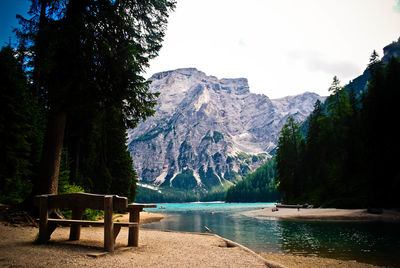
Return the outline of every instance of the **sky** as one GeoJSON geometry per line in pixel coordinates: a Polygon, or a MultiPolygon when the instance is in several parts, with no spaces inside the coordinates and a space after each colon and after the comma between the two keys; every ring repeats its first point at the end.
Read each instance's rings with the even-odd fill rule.
{"type": "MultiPolygon", "coordinates": [[[[337,75],[344,85],[361,74],[366,67],[373,49],[383,56],[383,47],[400,38],[400,0],[231,0],[177,0],[177,8],[170,15],[167,32],[158,57],[150,61],[150,66],[146,71],[145,77],[150,77],[153,73],[181,68],[194,67],[206,73],[221,78],[237,78],[244,77],[248,79],[251,92],[266,95],[271,98],[278,98],[290,95],[300,94],[306,91],[313,92],[326,96],[334,75],[337,75]]],[[[7,44],[12,28],[18,26],[14,14],[26,12],[29,7],[29,0],[0,0],[1,44],[7,44]]]]}
{"type": "Polygon", "coordinates": [[[11,40],[11,45],[15,45],[16,41],[16,38],[13,32],[13,29],[19,26],[18,21],[16,18],[16,14],[22,15],[26,17],[29,10],[30,5],[30,1],[26,0],[0,0],[0,46],[2,47],[8,45],[11,40]]]}

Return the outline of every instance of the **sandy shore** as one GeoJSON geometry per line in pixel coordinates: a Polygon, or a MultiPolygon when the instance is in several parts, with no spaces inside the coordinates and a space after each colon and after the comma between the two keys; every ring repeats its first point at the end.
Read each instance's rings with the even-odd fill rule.
{"type": "Polygon", "coordinates": [[[267,219],[274,219],[279,218],[283,219],[300,220],[327,221],[377,221],[396,222],[400,222],[400,212],[391,210],[384,210],[382,214],[372,214],[367,212],[366,209],[345,209],[323,208],[301,209],[298,210],[294,208],[281,208],[277,211],[273,211],[271,207],[259,210],[251,211],[246,213],[247,216],[264,217],[267,219]]]}
{"type": "MultiPolygon", "coordinates": [[[[81,241],[68,241],[69,227],[59,227],[53,234],[49,243],[40,245],[33,244],[38,232],[38,228],[29,226],[17,225],[15,226],[5,222],[0,222],[0,267],[74,267],[78,266],[93,267],[273,267],[277,268],[290,267],[298,268],[309,267],[353,267],[357,268],[366,267],[372,268],[377,266],[349,261],[311,257],[292,256],[275,254],[257,254],[241,245],[215,235],[160,231],[156,230],[140,229],[139,248],[130,248],[126,247],[128,232],[127,228],[122,228],[116,242],[116,253],[103,255],[103,227],[82,227],[81,241]],[[89,255],[102,256],[95,258],[89,255]]],[[[164,216],[159,214],[141,212],[141,224],[161,220],[164,216]]],[[[116,220],[122,221],[127,220],[127,214],[123,215],[116,215],[116,220]]]]}
{"type": "Polygon", "coordinates": [[[294,268],[309,268],[311,267],[326,268],[375,268],[380,266],[375,266],[371,264],[362,263],[354,261],[348,261],[333,259],[326,258],[308,257],[288,255],[272,254],[260,253],[260,255],[267,259],[278,263],[287,267],[294,268]]]}
{"type": "MultiPolygon", "coordinates": [[[[266,260],[252,251],[247,249],[242,246],[214,235],[171,232],[144,229],[140,229],[139,247],[127,248],[128,228],[122,228],[116,240],[116,253],[102,255],[103,249],[104,228],[100,227],[83,227],[81,233],[81,239],[77,241],[68,241],[69,227],[58,227],[54,232],[49,243],[38,245],[33,243],[38,233],[38,228],[29,226],[14,226],[4,222],[0,222],[0,267],[74,267],[78,266],[93,267],[285,267],[266,260]],[[89,255],[101,255],[101,257],[94,258],[89,255]]],[[[161,215],[142,212],[141,216],[142,222],[160,220],[161,215]]],[[[122,221],[126,214],[117,218],[122,221]]]]}

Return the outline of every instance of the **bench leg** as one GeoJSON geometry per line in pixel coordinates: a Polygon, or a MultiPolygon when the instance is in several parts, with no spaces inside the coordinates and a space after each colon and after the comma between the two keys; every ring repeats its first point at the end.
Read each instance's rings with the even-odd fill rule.
{"type": "Polygon", "coordinates": [[[121,226],[117,225],[114,224],[114,244],[115,242],[115,241],[121,229],[121,226]]]}
{"type": "MultiPolygon", "coordinates": [[[[79,224],[71,224],[69,241],[70,240],[73,241],[78,240],[80,239],[81,225],[79,224]]],[[[75,220],[81,220],[82,218],[83,213],[84,209],[80,208],[73,208],[72,211],[72,219],[75,220]]]]}
{"type": "Polygon", "coordinates": [[[105,251],[112,252],[114,252],[114,234],[113,213],[113,196],[105,196],[104,201],[104,247],[105,251]]]}
{"type": "Polygon", "coordinates": [[[139,237],[139,229],[140,213],[141,209],[136,209],[132,211],[131,210],[129,217],[129,221],[132,222],[137,222],[138,224],[137,226],[129,227],[128,242],[128,246],[138,247],[139,237]]]}
{"type": "Polygon", "coordinates": [[[40,204],[40,214],[39,231],[39,235],[38,239],[40,243],[42,243],[46,242],[50,239],[50,235],[48,221],[48,203],[47,196],[41,196],[39,200],[40,204]]]}

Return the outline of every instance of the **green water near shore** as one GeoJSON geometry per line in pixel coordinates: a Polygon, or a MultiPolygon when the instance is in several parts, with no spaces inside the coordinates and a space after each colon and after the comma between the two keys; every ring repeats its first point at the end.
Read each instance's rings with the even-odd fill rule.
{"type": "Polygon", "coordinates": [[[273,203],[186,203],[182,204],[159,204],[166,209],[149,209],[149,211],[166,214],[165,220],[145,226],[145,228],[160,229],[193,232],[205,232],[204,226],[208,227],[212,232],[241,244],[258,252],[324,257],[363,262],[381,265],[398,267],[400,263],[400,224],[396,223],[370,222],[303,222],[279,220],[268,220],[260,218],[245,216],[247,211],[273,206],[273,203]]]}

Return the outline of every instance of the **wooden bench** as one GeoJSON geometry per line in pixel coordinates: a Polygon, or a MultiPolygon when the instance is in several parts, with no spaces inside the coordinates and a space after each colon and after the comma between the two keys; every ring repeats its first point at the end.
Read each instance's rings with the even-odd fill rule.
{"type": "Polygon", "coordinates": [[[115,240],[120,231],[121,227],[129,227],[128,246],[138,246],[140,213],[145,207],[156,207],[156,205],[148,204],[128,204],[127,198],[114,195],[103,195],[84,193],[71,193],[73,194],[53,195],[40,195],[35,197],[35,203],[39,208],[40,213],[39,224],[39,242],[45,242],[49,240],[52,234],[58,225],[67,225],[71,226],[69,240],[80,240],[81,225],[104,226],[104,249],[109,252],[113,252],[114,248],[115,240]],[[104,210],[104,221],[92,221],[82,220],[83,213],[86,208],[104,210]],[[57,209],[72,209],[72,219],[53,219],[49,218],[48,213],[57,209]],[[113,222],[113,210],[124,212],[129,212],[129,222],[113,222]]]}

